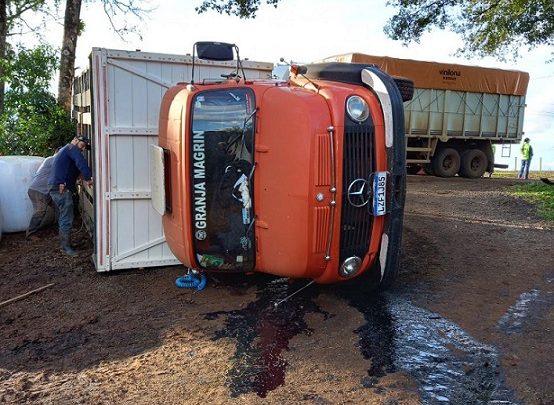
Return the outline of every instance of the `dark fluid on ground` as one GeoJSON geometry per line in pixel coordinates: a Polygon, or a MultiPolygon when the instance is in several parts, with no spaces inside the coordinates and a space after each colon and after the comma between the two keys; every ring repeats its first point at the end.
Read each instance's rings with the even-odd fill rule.
{"type": "Polygon", "coordinates": [[[353,332],[358,335],[361,354],[370,364],[366,376],[360,376],[360,384],[369,389],[377,389],[383,392],[383,387],[377,387],[382,376],[399,371],[405,371],[418,382],[422,404],[447,403],[459,404],[464,403],[481,404],[492,403],[515,404],[513,392],[505,385],[498,351],[492,346],[478,342],[458,326],[434,313],[413,305],[408,294],[397,292],[393,294],[380,294],[335,287],[313,285],[283,302],[277,308],[273,305],[302,287],[302,283],[289,284],[286,279],[260,278],[258,282],[257,299],[242,309],[225,312],[216,312],[205,315],[207,320],[225,316],[225,327],[216,333],[214,339],[231,338],[236,339],[236,349],[233,359],[233,365],[227,374],[226,383],[233,397],[248,393],[254,393],[263,398],[271,391],[284,384],[287,364],[282,355],[283,350],[287,350],[290,339],[301,333],[311,333],[304,319],[307,313],[322,313],[328,322],[332,322],[332,316],[320,309],[314,301],[320,294],[334,294],[364,315],[365,323],[353,332]]]}

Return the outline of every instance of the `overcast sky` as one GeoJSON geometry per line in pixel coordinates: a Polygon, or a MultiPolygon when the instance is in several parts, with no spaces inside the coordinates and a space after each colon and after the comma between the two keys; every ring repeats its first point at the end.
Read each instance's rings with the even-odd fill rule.
{"type": "MultiPolygon", "coordinates": [[[[281,0],[277,8],[263,4],[255,20],[246,20],[210,12],[201,15],[195,14],[194,7],[200,4],[200,0],[153,0],[141,3],[156,7],[141,25],[142,41],[136,36],[129,36],[126,42],[120,40],[113,32],[98,2],[83,2],[82,18],[85,23],[85,31],[79,39],[76,66],[86,68],[88,55],[92,47],[97,47],[179,54],[191,53],[193,42],[210,40],[235,43],[240,47],[241,57],[261,61],[277,63],[280,57],[299,62],[310,62],[341,53],[356,52],[412,59],[466,64],[527,71],[531,78],[527,96],[524,130],[535,150],[535,157],[531,168],[537,170],[541,156],[543,168],[554,170],[554,63],[545,63],[552,58],[552,48],[541,47],[530,52],[522,51],[522,58],[514,63],[502,63],[491,58],[466,60],[452,56],[461,43],[455,34],[445,31],[434,31],[424,36],[420,43],[405,47],[400,43],[387,39],[383,32],[384,23],[395,13],[393,9],[385,6],[386,0],[281,0]]],[[[46,34],[47,40],[56,47],[60,47],[62,35],[61,24],[51,23],[46,34]]],[[[511,157],[499,160],[514,166],[514,157],[519,157],[518,147],[512,147],[511,157]]],[[[34,40],[29,36],[24,42],[31,44],[34,40]]],[[[497,159],[501,151],[498,147],[497,159]]]]}

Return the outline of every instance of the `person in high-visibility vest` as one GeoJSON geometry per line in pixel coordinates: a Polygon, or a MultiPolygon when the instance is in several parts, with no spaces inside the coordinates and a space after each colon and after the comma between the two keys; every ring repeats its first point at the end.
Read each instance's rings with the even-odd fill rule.
{"type": "Polygon", "coordinates": [[[530,144],[530,138],[525,138],[523,143],[521,147],[521,157],[522,155],[521,168],[518,177],[520,179],[528,179],[529,170],[532,157],[533,157],[533,150],[530,144]]]}

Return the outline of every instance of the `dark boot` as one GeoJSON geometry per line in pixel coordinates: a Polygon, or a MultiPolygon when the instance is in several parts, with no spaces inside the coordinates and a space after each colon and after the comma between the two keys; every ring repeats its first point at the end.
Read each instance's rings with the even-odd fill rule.
{"type": "Polygon", "coordinates": [[[71,247],[70,242],[70,234],[69,232],[65,233],[60,232],[60,241],[61,251],[65,254],[73,257],[77,255],[77,252],[71,247]]]}

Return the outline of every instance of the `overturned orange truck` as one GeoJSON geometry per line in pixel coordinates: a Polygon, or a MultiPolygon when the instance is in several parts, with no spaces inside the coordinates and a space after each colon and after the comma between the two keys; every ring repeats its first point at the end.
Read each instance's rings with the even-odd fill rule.
{"type": "Polygon", "coordinates": [[[230,44],[201,42],[193,48],[201,60],[230,60],[237,51],[237,70],[224,78],[177,84],[166,92],[160,110],[159,147],[154,147],[153,203],[163,215],[163,226],[167,243],[174,254],[185,266],[202,271],[263,272],[285,277],[310,279],[320,283],[334,283],[365,275],[383,288],[391,284],[398,272],[405,194],[405,151],[403,101],[411,97],[413,85],[409,80],[391,77],[373,65],[332,63],[311,65],[306,68],[293,66],[290,81],[249,80],[242,71],[237,47],[230,44]]]}

